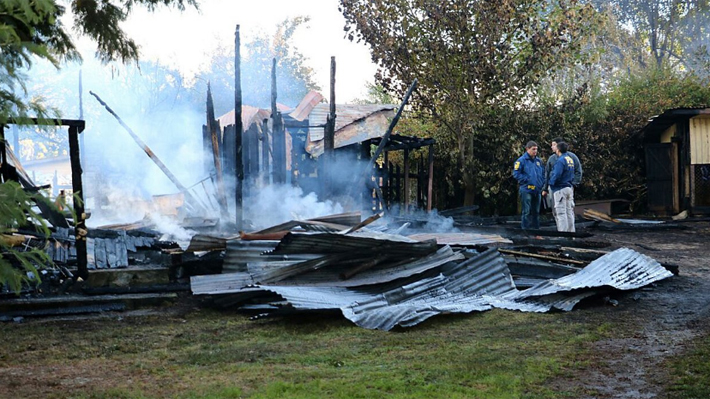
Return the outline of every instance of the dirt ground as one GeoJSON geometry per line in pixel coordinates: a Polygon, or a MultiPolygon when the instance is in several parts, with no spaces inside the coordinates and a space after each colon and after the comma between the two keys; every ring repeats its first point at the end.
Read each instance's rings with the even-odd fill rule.
{"type": "MultiPolygon", "coordinates": [[[[615,247],[627,247],[647,255],[661,262],[679,266],[679,275],[657,283],[653,286],[632,292],[622,293],[615,297],[619,304],[615,307],[602,307],[594,310],[602,313],[600,317],[623,321],[615,325],[628,326],[629,330],[619,332],[619,338],[612,338],[598,342],[594,348],[595,356],[583,378],[577,378],[572,381],[559,381],[560,386],[576,386],[593,393],[580,399],[626,398],[631,399],[662,398],[671,373],[662,363],[671,356],[682,354],[694,338],[710,333],[710,247],[708,239],[710,235],[710,223],[705,221],[681,223],[687,229],[681,230],[632,231],[589,231],[595,234],[594,238],[608,241],[615,247]]],[[[570,312],[571,317],[585,317],[586,312],[570,312]]]]}

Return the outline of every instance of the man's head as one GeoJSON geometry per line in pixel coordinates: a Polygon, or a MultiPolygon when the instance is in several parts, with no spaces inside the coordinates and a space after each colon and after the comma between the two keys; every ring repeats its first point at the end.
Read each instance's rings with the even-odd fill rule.
{"type": "Polygon", "coordinates": [[[537,156],[538,148],[538,144],[534,141],[529,141],[526,145],[525,147],[527,152],[529,156],[533,158],[537,156]]]}
{"type": "Polygon", "coordinates": [[[557,144],[564,141],[562,137],[556,137],[552,139],[551,144],[551,149],[553,153],[557,153],[557,144]]]}
{"type": "Polygon", "coordinates": [[[566,153],[568,150],[568,145],[567,143],[563,141],[558,141],[560,142],[556,142],[556,146],[558,155],[566,153]]]}

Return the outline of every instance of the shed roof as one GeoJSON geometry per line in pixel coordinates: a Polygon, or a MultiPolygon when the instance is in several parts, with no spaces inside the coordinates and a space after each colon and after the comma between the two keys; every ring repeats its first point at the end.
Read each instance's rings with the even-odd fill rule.
{"type": "Polygon", "coordinates": [[[702,115],[710,115],[710,108],[706,107],[683,107],[665,110],[662,114],[651,117],[646,125],[642,128],[640,132],[647,141],[655,141],[667,128],[680,121],[687,120],[695,116],[702,115]]]}

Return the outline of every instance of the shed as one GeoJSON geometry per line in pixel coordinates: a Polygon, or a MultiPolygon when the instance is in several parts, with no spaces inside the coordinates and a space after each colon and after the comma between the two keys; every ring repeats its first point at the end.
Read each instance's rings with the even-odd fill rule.
{"type": "Polygon", "coordinates": [[[652,117],[642,131],[644,141],[646,160],[648,198],[649,209],[661,213],[671,214],[686,210],[696,213],[710,213],[710,108],[676,108],[667,110],[659,115],[652,117]]]}

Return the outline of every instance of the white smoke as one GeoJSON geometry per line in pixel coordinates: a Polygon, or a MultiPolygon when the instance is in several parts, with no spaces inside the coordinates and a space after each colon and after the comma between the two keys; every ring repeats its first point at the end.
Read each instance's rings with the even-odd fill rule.
{"type": "Polygon", "coordinates": [[[245,219],[249,220],[255,228],[263,228],[272,226],[292,220],[302,220],[345,212],[343,206],[330,200],[320,201],[315,193],[304,194],[301,188],[288,185],[270,185],[260,190],[253,198],[249,198],[245,206],[245,219]]]}

